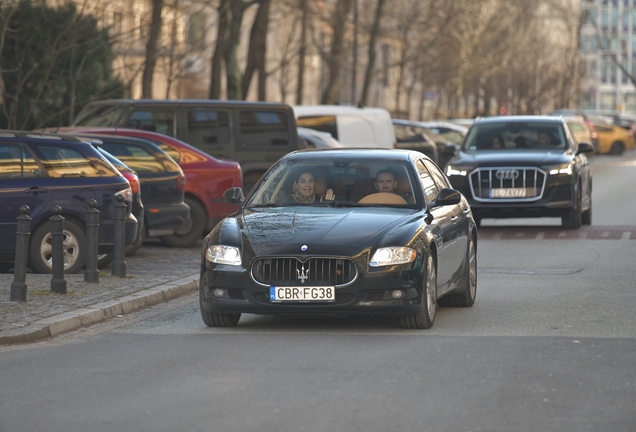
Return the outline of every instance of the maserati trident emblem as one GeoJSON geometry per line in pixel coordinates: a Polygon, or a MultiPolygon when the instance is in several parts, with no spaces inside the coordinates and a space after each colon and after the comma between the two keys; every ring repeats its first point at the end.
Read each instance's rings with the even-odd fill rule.
{"type": "Polygon", "coordinates": [[[309,269],[305,270],[304,265],[302,265],[301,269],[297,269],[298,278],[301,282],[303,284],[308,279],[309,275],[309,269]]]}
{"type": "Polygon", "coordinates": [[[497,171],[495,175],[497,179],[502,180],[514,180],[518,178],[519,176],[519,171],[516,169],[501,169],[497,171]]]}

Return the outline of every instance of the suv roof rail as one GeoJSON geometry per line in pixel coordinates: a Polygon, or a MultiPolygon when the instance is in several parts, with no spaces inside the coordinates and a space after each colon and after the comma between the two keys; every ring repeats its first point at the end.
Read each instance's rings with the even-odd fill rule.
{"type": "Polygon", "coordinates": [[[83,140],[71,135],[57,133],[47,132],[26,131],[12,130],[8,130],[0,129],[0,137],[32,138],[38,138],[53,139],[69,141],[74,142],[82,142],[83,140]]]}

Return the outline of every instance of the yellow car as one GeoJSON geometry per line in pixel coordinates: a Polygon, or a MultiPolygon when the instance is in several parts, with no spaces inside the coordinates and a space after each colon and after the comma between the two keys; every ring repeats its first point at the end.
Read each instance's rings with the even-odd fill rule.
{"type": "Polygon", "coordinates": [[[632,150],[635,146],[634,138],[630,131],[623,128],[623,127],[608,123],[594,123],[597,132],[598,132],[600,144],[599,153],[608,153],[614,155],[621,155],[626,150],[632,150]]]}

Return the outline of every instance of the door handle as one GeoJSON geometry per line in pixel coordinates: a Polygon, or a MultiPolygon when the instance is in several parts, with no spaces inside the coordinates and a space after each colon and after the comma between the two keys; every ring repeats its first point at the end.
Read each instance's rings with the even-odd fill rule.
{"type": "Polygon", "coordinates": [[[471,210],[469,207],[468,209],[464,209],[463,212],[466,215],[470,214],[471,210]]]}
{"type": "Polygon", "coordinates": [[[459,220],[458,216],[455,215],[451,217],[451,221],[454,223],[457,222],[458,218],[459,220]]]}
{"type": "Polygon", "coordinates": [[[49,189],[45,188],[34,187],[36,186],[30,188],[25,190],[26,193],[34,194],[41,193],[47,193],[49,189]]]}

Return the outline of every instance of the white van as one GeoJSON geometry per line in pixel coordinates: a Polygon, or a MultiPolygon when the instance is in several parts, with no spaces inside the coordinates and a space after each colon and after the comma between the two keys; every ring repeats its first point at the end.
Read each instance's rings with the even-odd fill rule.
{"type": "Polygon", "coordinates": [[[296,118],[297,126],[309,128],[329,133],[345,147],[388,148],[395,149],[396,138],[389,112],[382,108],[359,107],[339,105],[298,105],[292,107],[296,118]]]}

